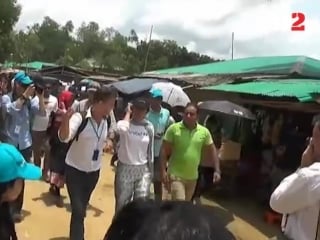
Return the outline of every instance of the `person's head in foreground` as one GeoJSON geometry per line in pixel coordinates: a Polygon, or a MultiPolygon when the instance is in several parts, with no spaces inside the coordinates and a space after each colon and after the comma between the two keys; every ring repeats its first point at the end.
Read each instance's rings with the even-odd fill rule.
{"type": "Polygon", "coordinates": [[[102,88],[97,89],[94,93],[92,101],[92,109],[98,116],[99,117],[107,117],[113,109],[118,95],[117,91],[113,88],[105,86],[100,87],[102,88]]]}
{"type": "Polygon", "coordinates": [[[115,217],[103,240],[189,240],[232,240],[236,238],[228,231],[225,228],[222,223],[218,221],[216,217],[212,214],[212,210],[207,207],[194,205],[190,202],[178,201],[167,201],[159,202],[152,200],[142,199],[138,199],[125,206],[115,217]]]}
{"type": "Polygon", "coordinates": [[[189,128],[194,128],[196,125],[198,120],[199,106],[198,108],[197,104],[192,103],[188,103],[185,108],[184,110],[183,119],[184,124],[189,128]]]}
{"type": "Polygon", "coordinates": [[[24,184],[23,180],[37,180],[41,178],[41,169],[33,164],[27,163],[23,157],[17,149],[12,145],[4,143],[0,143],[0,239],[3,240],[11,239],[13,240],[17,239],[14,224],[12,220],[9,208],[9,203],[15,200],[18,196],[22,190],[24,184]]]}
{"type": "Polygon", "coordinates": [[[153,88],[149,91],[150,95],[149,102],[150,102],[150,106],[153,111],[160,111],[161,109],[161,105],[163,98],[163,94],[161,89],[153,88]]]}
{"type": "Polygon", "coordinates": [[[145,99],[139,98],[141,99],[137,99],[132,102],[131,111],[132,109],[132,120],[138,122],[140,122],[144,120],[149,109],[149,105],[147,101],[145,99]]]}

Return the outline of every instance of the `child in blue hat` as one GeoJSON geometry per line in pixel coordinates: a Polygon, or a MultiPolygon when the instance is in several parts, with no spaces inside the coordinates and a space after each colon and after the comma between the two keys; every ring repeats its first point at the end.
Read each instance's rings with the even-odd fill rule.
{"type": "Polygon", "coordinates": [[[41,178],[41,169],[38,167],[30,163],[27,163],[19,151],[12,145],[4,143],[0,143],[0,240],[18,240],[15,230],[15,226],[10,213],[9,203],[15,200],[19,195],[22,190],[24,185],[23,180],[37,180],[41,178]]]}

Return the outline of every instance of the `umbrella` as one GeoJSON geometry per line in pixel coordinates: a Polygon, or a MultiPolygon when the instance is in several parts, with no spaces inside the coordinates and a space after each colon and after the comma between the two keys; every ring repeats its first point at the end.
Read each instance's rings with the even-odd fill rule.
{"type": "Polygon", "coordinates": [[[152,88],[152,85],[157,82],[162,82],[166,80],[161,80],[153,78],[132,78],[132,79],[121,81],[109,84],[108,86],[112,86],[114,87],[120,92],[127,95],[135,94],[140,93],[144,91],[146,91],[152,88]]]}
{"type": "Polygon", "coordinates": [[[236,116],[242,118],[253,120],[255,119],[255,115],[249,110],[241,106],[228,101],[206,101],[200,104],[199,103],[199,108],[202,110],[213,112],[217,112],[222,113],[227,115],[236,116]]]}
{"type": "Polygon", "coordinates": [[[163,95],[163,102],[165,102],[171,106],[173,107],[176,106],[185,106],[190,102],[190,98],[188,96],[183,90],[181,87],[172,83],[166,82],[157,82],[159,83],[154,83],[152,86],[152,88],[161,90],[163,95]]]}

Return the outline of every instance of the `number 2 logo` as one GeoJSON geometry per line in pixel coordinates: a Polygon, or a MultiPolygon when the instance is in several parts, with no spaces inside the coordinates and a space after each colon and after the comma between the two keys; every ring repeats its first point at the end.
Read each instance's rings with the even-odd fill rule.
{"type": "Polygon", "coordinates": [[[292,25],[291,27],[291,31],[304,31],[305,29],[304,20],[305,22],[305,17],[304,13],[298,12],[294,12],[296,13],[292,13],[292,19],[295,20],[292,25]]]}

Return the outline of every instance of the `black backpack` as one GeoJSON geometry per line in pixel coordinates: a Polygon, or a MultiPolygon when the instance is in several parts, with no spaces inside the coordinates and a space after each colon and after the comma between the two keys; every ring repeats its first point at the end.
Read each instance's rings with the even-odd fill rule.
{"type": "Polygon", "coordinates": [[[87,118],[82,118],[82,121],[75,135],[69,142],[65,143],[66,142],[61,142],[58,136],[58,133],[55,133],[53,137],[50,139],[51,151],[51,155],[55,158],[61,160],[65,160],[65,159],[70,148],[74,141],[78,141],[79,137],[79,136],[81,133],[85,128],[87,124],[89,119],[87,118]]]}
{"type": "Polygon", "coordinates": [[[85,128],[87,125],[89,118],[84,117],[86,116],[86,112],[85,111],[82,115],[81,113],[82,117],[82,121],[80,125],[77,130],[76,134],[75,135],[67,144],[65,150],[64,148],[65,154],[67,154],[70,148],[74,141],[78,141],[79,137],[81,133],[85,128]]]}

